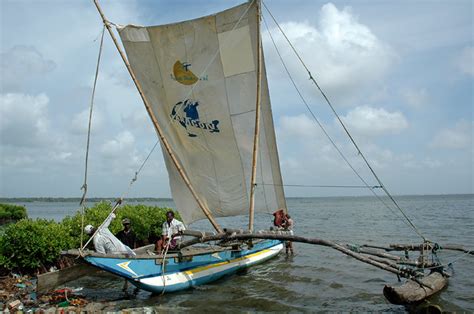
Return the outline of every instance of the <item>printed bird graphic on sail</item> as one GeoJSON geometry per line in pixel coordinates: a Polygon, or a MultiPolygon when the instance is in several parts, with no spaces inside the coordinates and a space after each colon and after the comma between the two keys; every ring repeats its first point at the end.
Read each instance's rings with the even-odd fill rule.
{"type": "Polygon", "coordinates": [[[188,99],[175,104],[170,115],[172,119],[178,122],[182,127],[186,129],[189,137],[196,137],[197,135],[192,132],[191,129],[194,128],[205,130],[207,130],[212,133],[220,132],[219,127],[218,129],[219,120],[214,120],[210,122],[204,122],[200,120],[198,110],[199,102],[188,99]]]}
{"type": "Polygon", "coordinates": [[[179,61],[176,61],[173,67],[173,71],[174,79],[178,82],[184,85],[192,85],[196,83],[199,79],[189,68],[191,65],[190,63],[184,62],[183,63],[178,60],[179,61]]]}

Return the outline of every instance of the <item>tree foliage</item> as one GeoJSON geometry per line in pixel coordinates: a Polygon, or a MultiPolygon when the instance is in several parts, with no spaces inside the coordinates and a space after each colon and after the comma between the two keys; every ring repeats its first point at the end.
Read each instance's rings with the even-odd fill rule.
{"type": "Polygon", "coordinates": [[[27,217],[27,212],[25,207],[23,206],[11,204],[0,203],[0,219],[8,219],[17,220],[22,219],[27,217]]]}
{"type": "MultiPolygon", "coordinates": [[[[111,204],[107,202],[100,202],[85,210],[84,217],[84,223],[82,224],[82,213],[78,211],[75,215],[66,217],[59,223],[42,219],[33,220],[29,219],[23,219],[6,227],[4,234],[0,239],[0,267],[3,271],[7,270],[33,273],[40,269],[48,268],[58,262],[61,251],[73,248],[79,248],[80,244],[81,230],[82,225],[90,224],[97,227],[105,220],[112,208],[111,204]]],[[[115,234],[123,228],[121,222],[123,218],[129,218],[139,242],[144,243],[161,235],[161,228],[166,218],[166,212],[172,209],[141,205],[125,205],[116,210],[117,218],[113,220],[109,228],[111,232],[115,234]]],[[[90,237],[84,234],[84,243],[90,237]]],[[[175,212],[176,219],[180,219],[179,213],[175,212]]]]}
{"type": "Polygon", "coordinates": [[[23,219],[13,224],[7,226],[3,235],[0,239],[0,267],[4,269],[25,272],[33,272],[42,267],[47,269],[50,266],[54,265],[60,254],[61,250],[71,248],[73,244],[73,240],[67,229],[62,224],[55,222],[42,219],[33,220],[29,219],[23,219]]]}

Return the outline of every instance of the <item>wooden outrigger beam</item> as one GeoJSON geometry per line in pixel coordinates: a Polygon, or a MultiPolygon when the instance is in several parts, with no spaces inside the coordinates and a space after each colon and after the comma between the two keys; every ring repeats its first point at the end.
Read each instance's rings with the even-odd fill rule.
{"type": "Polygon", "coordinates": [[[156,131],[166,152],[167,152],[181,177],[190,191],[199,206],[205,215],[217,232],[222,232],[221,228],[212,215],[208,208],[204,204],[193,187],[187,175],[177,159],[170,145],[165,137],[148,100],[129,63],[116,38],[110,26],[110,22],[106,18],[97,0],[93,0],[96,7],[120,55],[136,87],[148,113],[152,121],[156,131]]]}
{"type": "Polygon", "coordinates": [[[179,248],[183,248],[198,243],[222,240],[228,241],[235,240],[266,239],[297,242],[330,247],[339,251],[344,254],[366,263],[395,274],[399,276],[409,278],[421,275],[415,270],[401,266],[396,268],[394,264],[389,265],[373,258],[367,257],[348,248],[341,244],[332,241],[316,238],[309,238],[287,234],[278,231],[274,232],[270,231],[266,232],[243,232],[239,233],[235,232],[229,233],[219,233],[215,235],[212,235],[201,237],[182,242],[179,248]]]}

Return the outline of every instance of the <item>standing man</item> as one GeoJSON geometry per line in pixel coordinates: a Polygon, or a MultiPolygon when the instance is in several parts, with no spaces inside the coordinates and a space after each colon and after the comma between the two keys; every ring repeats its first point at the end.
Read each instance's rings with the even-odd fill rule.
{"type": "Polygon", "coordinates": [[[166,214],[167,220],[163,223],[162,230],[162,235],[161,239],[157,241],[155,248],[156,251],[160,253],[165,249],[169,240],[169,245],[168,249],[172,250],[176,249],[178,245],[178,241],[181,239],[181,235],[185,229],[184,224],[180,221],[174,218],[174,212],[170,210],[166,214]]]}
{"type": "MultiPolygon", "coordinates": [[[[293,232],[294,222],[290,215],[286,214],[285,215],[285,219],[283,223],[284,230],[289,232],[290,236],[291,235],[295,234],[293,232]]],[[[292,241],[286,241],[286,253],[288,256],[290,251],[292,256],[294,254],[292,241]]]]}
{"type": "Polygon", "coordinates": [[[122,224],[124,228],[124,229],[120,231],[116,234],[116,237],[124,244],[133,249],[135,249],[137,246],[136,236],[134,232],[131,227],[131,222],[129,218],[125,218],[122,220],[122,224]]]}

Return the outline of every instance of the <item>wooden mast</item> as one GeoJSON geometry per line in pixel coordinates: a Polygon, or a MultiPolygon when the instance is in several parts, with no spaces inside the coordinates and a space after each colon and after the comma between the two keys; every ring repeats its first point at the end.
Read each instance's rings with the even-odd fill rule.
{"type": "Polygon", "coordinates": [[[124,53],[119,45],[117,40],[110,26],[110,24],[106,18],[97,0],[93,0],[96,7],[121,57],[124,62],[129,73],[138,91],[148,113],[152,120],[154,126],[162,143],[183,180],[201,209],[204,213],[217,232],[222,232],[221,228],[214,218],[211,213],[198,196],[184,170],[179,163],[168,142],[164,136],[162,129],[161,129],[141,86],[138,81],[124,53]]]}
{"type": "Polygon", "coordinates": [[[251,179],[250,194],[249,217],[249,230],[253,232],[254,216],[255,195],[256,183],[256,174],[257,166],[258,150],[259,142],[260,120],[261,94],[262,63],[261,61],[262,57],[261,41],[260,30],[260,23],[261,13],[260,0],[256,0],[257,22],[257,82],[256,105],[255,126],[253,151],[252,168],[251,179]]]}

